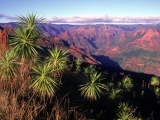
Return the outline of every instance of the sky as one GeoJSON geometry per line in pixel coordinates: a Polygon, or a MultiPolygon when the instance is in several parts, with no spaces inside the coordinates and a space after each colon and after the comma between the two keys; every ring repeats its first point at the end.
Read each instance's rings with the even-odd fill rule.
{"type": "Polygon", "coordinates": [[[126,24],[155,24],[160,23],[160,0],[0,0],[0,23],[15,22],[17,22],[17,15],[21,15],[25,16],[29,13],[34,13],[38,15],[40,17],[44,17],[45,19],[43,22],[51,23],[56,24],[60,24],[64,23],[69,24],[97,24],[101,23],[126,24]]]}

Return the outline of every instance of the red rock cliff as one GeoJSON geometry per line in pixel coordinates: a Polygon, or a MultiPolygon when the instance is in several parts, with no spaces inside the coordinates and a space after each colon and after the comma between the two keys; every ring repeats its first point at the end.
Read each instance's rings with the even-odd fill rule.
{"type": "Polygon", "coordinates": [[[7,48],[7,43],[8,35],[6,30],[4,29],[0,29],[0,54],[2,55],[5,51],[7,48]]]}

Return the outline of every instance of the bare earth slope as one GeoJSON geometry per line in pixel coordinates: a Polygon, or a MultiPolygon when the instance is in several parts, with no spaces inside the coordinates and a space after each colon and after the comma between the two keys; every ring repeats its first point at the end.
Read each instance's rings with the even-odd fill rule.
{"type": "MultiPolygon", "coordinates": [[[[154,74],[160,77],[160,25],[60,25],[46,24],[45,23],[38,25],[44,32],[47,38],[38,43],[41,45],[48,48],[56,46],[60,46],[64,49],[66,49],[73,55],[77,58],[79,58],[87,62],[94,64],[101,64],[105,66],[112,66],[116,67],[116,66],[120,67],[125,70],[130,70],[136,72],[140,72],[150,74],[154,74]],[[113,60],[115,62],[108,62],[107,59],[113,60]]],[[[3,26],[0,28],[8,28],[12,27],[16,25],[15,23],[5,24],[0,23],[0,26],[3,26]]]]}
{"type": "MultiPolygon", "coordinates": [[[[45,27],[43,24],[39,27],[43,28],[44,33],[45,31],[45,35],[47,34],[48,36],[43,39],[39,40],[38,44],[43,47],[47,48],[48,49],[56,47],[56,46],[62,48],[62,50],[67,50],[70,55],[71,56],[75,59],[76,58],[78,58],[85,62],[92,64],[102,64],[94,58],[89,54],[91,53],[84,50],[80,49],[77,47],[73,45],[68,44],[68,42],[59,38],[56,38],[55,36],[60,34],[60,33],[65,31],[71,27],[73,26],[66,26],[54,25],[48,26],[47,23],[45,27]],[[46,32],[49,31],[51,32],[46,32]]],[[[0,28],[0,55],[2,52],[2,55],[7,48],[8,40],[9,33],[11,33],[13,29],[12,28],[16,25],[14,24],[0,24],[1,25],[0,28]]]]}
{"type": "MultiPolygon", "coordinates": [[[[95,55],[99,56],[101,55],[105,56],[109,56],[109,58],[118,63],[122,69],[136,72],[140,72],[160,76],[160,27],[157,25],[149,26],[145,25],[133,26],[124,27],[124,26],[102,25],[93,26],[81,26],[78,28],[73,28],[65,32],[61,33],[58,37],[67,41],[71,44],[84,49],[90,52],[95,55]]],[[[110,66],[110,63],[103,61],[103,65],[108,66],[110,66]]]]}

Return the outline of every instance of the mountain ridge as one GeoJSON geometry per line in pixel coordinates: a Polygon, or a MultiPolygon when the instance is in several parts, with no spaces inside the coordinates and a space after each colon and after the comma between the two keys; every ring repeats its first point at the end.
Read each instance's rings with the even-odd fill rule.
{"type": "MultiPolygon", "coordinates": [[[[42,23],[38,25],[43,30],[45,34],[48,38],[45,42],[41,42],[41,45],[46,44],[51,47],[56,41],[60,41],[60,43],[65,41],[69,46],[70,51],[74,54],[77,54],[77,58],[81,58],[85,61],[89,61],[91,62],[100,64],[100,60],[96,60],[93,56],[105,56],[119,64],[120,67],[125,70],[130,70],[136,72],[140,72],[149,74],[153,74],[159,76],[160,70],[160,33],[160,25],[108,25],[104,24],[92,25],[58,25],[42,23]],[[84,58],[85,55],[85,60],[84,58]]],[[[11,24],[0,24],[0,26],[8,28],[9,27],[13,27],[17,24],[13,23],[11,24]]],[[[111,64],[104,61],[101,61],[102,65],[107,65],[111,64]]]]}

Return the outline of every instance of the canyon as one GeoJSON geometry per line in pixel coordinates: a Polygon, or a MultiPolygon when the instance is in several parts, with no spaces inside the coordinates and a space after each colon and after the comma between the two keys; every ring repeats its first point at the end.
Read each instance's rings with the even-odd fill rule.
{"type": "MultiPolygon", "coordinates": [[[[50,48],[58,46],[65,50],[68,50],[69,53],[76,58],[78,58],[85,62],[93,64],[97,64],[108,67],[112,67],[116,69],[120,69],[127,70],[139,73],[153,74],[154,75],[159,76],[160,70],[160,24],[150,25],[145,25],[141,24],[137,25],[108,25],[104,24],[90,25],[82,25],[52,24],[42,23],[38,26],[43,30],[45,37],[44,39],[40,40],[38,44],[39,44],[43,47],[50,48]]],[[[1,50],[7,50],[8,35],[13,27],[17,26],[17,23],[0,23],[0,46],[1,50]]]]}

